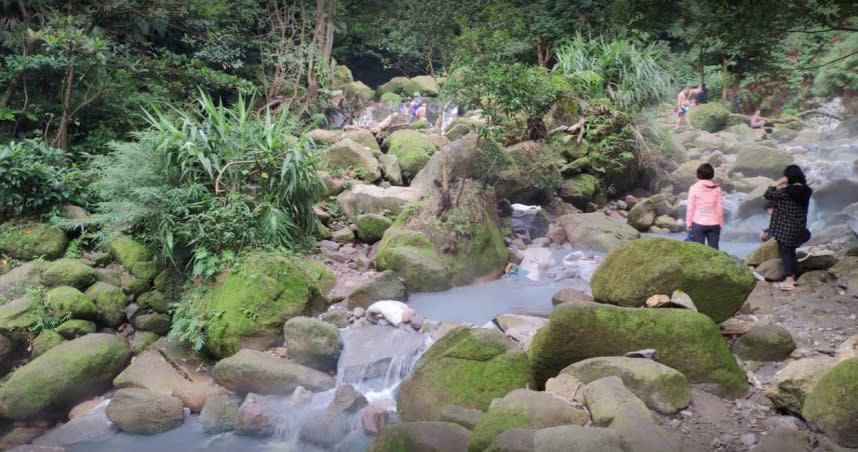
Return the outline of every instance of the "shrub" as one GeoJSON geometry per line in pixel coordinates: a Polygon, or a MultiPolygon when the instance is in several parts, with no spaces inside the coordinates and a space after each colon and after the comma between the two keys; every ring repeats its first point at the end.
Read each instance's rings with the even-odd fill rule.
{"type": "Polygon", "coordinates": [[[0,219],[15,216],[43,212],[59,205],[78,200],[83,193],[84,182],[79,171],[71,163],[66,153],[62,150],[50,147],[40,140],[32,139],[18,142],[12,142],[0,148],[0,210],[0,219]]]}
{"type": "Polygon", "coordinates": [[[162,257],[175,261],[177,251],[190,250],[192,274],[204,276],[213,275],[222,261],[230,261],[245,247],[275,247],[294,248],[302,245],[317,229],[317,220],[311,208],[320,195],[321,183],[316,173],[318,154],[306,138],[295,138],[299,125],[285,109],[277,114],[267,111],[256,115],[244,99],[229,107],[218,104],[202,93],[197,111],[189,112],[173,109],[166,112],[154,107],[145,113],[149,128],[134,134],[136,141],[112,144],[113,153],[95,159],[94,171],[99,178],[96,188],[102,200],[92,220],[105,227],[105,235],[129,228],[157,249],[162,257]]]}

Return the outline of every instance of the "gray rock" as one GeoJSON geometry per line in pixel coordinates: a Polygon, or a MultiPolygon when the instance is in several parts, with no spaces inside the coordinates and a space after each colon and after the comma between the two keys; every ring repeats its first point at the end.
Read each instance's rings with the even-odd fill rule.
{"type": "Polygon", "coordinates": [[[33,446],[49,447],[66,446],[83,442],[105,440],[119,431],[117,427],[108,419],[105,412],[107,405],[106,401],[99,406],[82,415],[76,417],[43,435],[33,441],[33,446]]]}
{"type": "Polygon", "coordinates": [[[171,430],[181,425],[184,420],[184,413],[182,401],[177,398],[153,392],[145,389],[133,388],[127,388],[116,391],[106,409],[107,417],[122,431],[137,434],[155,434],[171,430]]]}
{"type": "Polygon", "coordinates": [[[389,425],[382,429],[370,448],[370,452],[392,452],[404,450],[412,452],[465,452],[470,432],[458,424],[442,422],[406,422],[397,424],[389,425]]]}
{"type": "Polygon", "coordinates": [[[750,452],[806,452],[811,450],[809,439],[807,434],[801,431],[795,429],[784,427],[779,427],[768,432],[750,452]]]}
{"type": "Polygon", "coordinates": [[[369,214],[367,213],[382,214],[387,210],[394,215],[398,215],[406,204],[418,201],[420,197],[420,191],[407,187],[392,187],[384,188],[373,185],[357,184],[337,195],[337,201],[341,209],[349,218],[354,219],[360,213],[369,214]]]}
{"type": "Polygon", "coordinates": [[[314,391],[322,391],[334,387],[334,380],[329,375],[314,369],[286,360],[279,358],[267,353],[248,349],[242,349],[236,354],[217,363],[213,370],[214,379],[219,384],[235,392],[241,393],[274,394],[291,394],[299,385],[314,391]]]}
{"type": "Polygon", "coordinates": [[[523,428],[513,428],[505,430],[500,434],[496,438],[485,452],[534,452],[534,439],[536,430],[523,428]]]}
{"type": "Polygon", "coordinates": [[[286,322],[283,327],[285,342],[291,360],[318,370],[327,371],[335,370],[342,346],[340,336],[337,327],[322,320],[306,317],[294,317],[286,322]]]}
{"type": "Polygon", "coordinates": [[[583,427],[575,425],[566,425],[537,430],[534,436],[534,452],[627,452],[626,444],[617,432],[612,429],[597,427],[583,427]]]}
{"type": "Polygon", "coordinates": [[[231,396],[225,394],[212,397],[207,400],[200,414],[200,420],[206,433],[219,433],[233,430],[235,427],[237,415],[240,405],[238,400],[231,396]]]}
{"type": "Polygon", "coordinates": [[[236,414],[235,427],[235,431],[243,435],[259,437],[267,437],[273,435],[279,420],[271,405],[271,402],[265,397],[261,395],[251,393],[246,396],[236,414]]]}
{"type": "Polygon", "coordinates": [[[14,268],[7,273],[0,276],[0,300],[4,302],[18,298],[26,294],[29,289],[36,287],[40,284],[40,263],[38,261],[25,263],[14,268]]]}
{"type": "Polygon", "coordinates": [[[376,301],[387,300],[407,301],[408,292],[404,283],[398,275],[393,270],[386,270],[359,286],[348,296],[347,301],[349,309],[362,308],[367,308],[376,301]]]}
{"type": "Polygon", "coordinates": [[[146,313],[144,314],[139,314],[135,316],[133,322],[136,329],[150,331],[163,335],[166,334],[170,331],[171,323],[169,315],[158,313],[146,313]]]}
{"type": "Polygon", "coordinates": [[[606,252],[615,246],[621,243],[639,238],[641,234],[630,226],[613,219],[601,212],[592,212],[594,213],[564,215],[558,219],[558,223],[565,231],[567,240],[576,248],[589,249],[606,252]]]}
{"type": "Polygon", "coordinates": [[[330,448],[342,440],[349,432],[349,417],[354,415],[368,404],[366,398],[349,384],[338,386],[333,400],[323,413],[308,420],[301,429],[300,438],[304,441],[327,448],[330,448]]]}
{"type": "Polygon", "coordinates": [[[558,305],[564,303],[594,302],[593,297],[580,290],[568,288],[564,288],[555,293],[552,297],[552,305],[558,305]]]}
{"type": "Polygon", "coordinates": [[[785,328],[775,325],[758,324],[737,340],[733,345],[732,350],[736,355],[745,360],[766,361],[781,361],[787,358],[795,350],[796,345],[790,333],[785,328]]]}
{"type": "Polygon", "coordinates": [[[448,405],[441,409],[439,420],[443,422],[450,422],[458,424],[472,431],[480,421],[485,417],[485,413],[479,410],[453,405],[448,405]]]}

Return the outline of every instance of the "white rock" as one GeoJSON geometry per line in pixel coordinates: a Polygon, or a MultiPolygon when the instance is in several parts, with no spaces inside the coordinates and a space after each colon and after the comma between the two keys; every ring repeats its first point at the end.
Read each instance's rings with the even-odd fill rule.
{"type": "Polygon", "coordinates": [[[397,327],[404,321],[413,317],[414,313],[412,309],[402,302],[393,300],[382,300],[374,303],[367,308],[367,313],[381,316],[392,325],[397,327]]]}
{"type": "Polygon", "coordinates": [[[542,247],[531,247],[523,250],[524,259],[520,265],[521,269],[526,271],[526,277],[531,280],[537,281],[541,279],[542,274],[556,264],[555,260],[550,249],[542,247]]]}

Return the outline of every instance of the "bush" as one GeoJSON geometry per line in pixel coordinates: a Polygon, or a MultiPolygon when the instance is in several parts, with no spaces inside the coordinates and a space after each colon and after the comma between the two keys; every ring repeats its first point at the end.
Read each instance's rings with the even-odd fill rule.
{"type": "Polygon", "coordinates": [[[214,274],[221,262],[233,260],[242,249],[274,247],[294,248],[303,245],[317,230],[317,220],[311,208],[320,195],[321,183],[316,173],[318,155],[306,138],[296,139],[299,125],[288,112],[255,114],[244,99],[229,107],[217,104],[203,93],[199,101],[199,109],[191,113],[173,109],[168,113],[153,107],[145,114],[150,128],[134,134],[135,142],[112,143],[113,153],[95,159],[94,171],[99,179],[96,188],[102,200],[92,220],[105,227],[105,235],[127,229],[138,234],[165,258],[175,261],[177,251],[190,250],[193,275],[209,276],[214,274]]]}
{"type": "Polygon", "coordinates": [[[32,139],[19,142],[12,142],[0,148],[0,212],[0,219],[43,212],[60,205],[79,200],[83,192],[84,182],[79,171],[71,164],[66,152],[46,145],[42,140],[32,139]]]}

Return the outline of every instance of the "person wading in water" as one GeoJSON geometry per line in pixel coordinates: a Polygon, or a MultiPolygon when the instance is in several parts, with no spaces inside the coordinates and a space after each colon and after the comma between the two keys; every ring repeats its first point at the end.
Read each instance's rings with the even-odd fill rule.
{"type": "Polygon", "coordinates": [[[776,203],[771,219],[768,234],[776,240],[786,279],[782,284],[778,285],[780,289],[790,291],[794,289],[798,262],[796,252],[797,247],[809,239],[809,232],[807,228],[807,217],[809,202],[813,191],[807,184],[805,175],[797,165],[790,165],[784,169],[784,176],[773,185],[768,188],[764,195],[765,199],[772,201],[776,203]]]}

